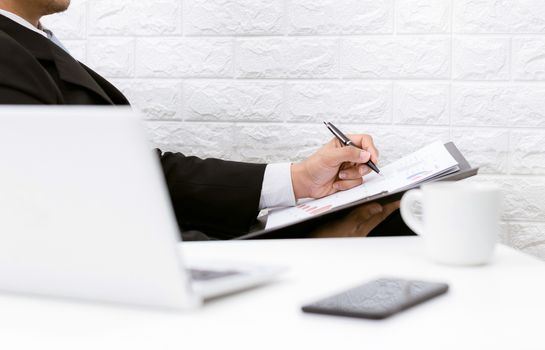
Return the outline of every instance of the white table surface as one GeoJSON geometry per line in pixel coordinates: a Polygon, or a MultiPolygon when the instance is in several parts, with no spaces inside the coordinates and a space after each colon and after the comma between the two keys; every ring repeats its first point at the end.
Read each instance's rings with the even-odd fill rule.
{"type": "Polygon", "coordinates": [[[184,243],[182,249],[188,260],[209,257],[216,259],[287,265],[291,269],[275,282],[265,286],[211,301],[198,310],[184,313],[71,301],[49,298],[0,294],[0,349],[280,349],[545,349],[545,263],[504,246],[498,246],[493,263],[482,267],[448,267],[429,262],[422,253],[422,242],[418,237],[399,238],[372,238],[184,243]],[[300,312],[301,305],[380,276],[387,276],[444,281],[450,284],[450,291],[444,295],[385,320],[377,321],[308,314],[300,312]]]}

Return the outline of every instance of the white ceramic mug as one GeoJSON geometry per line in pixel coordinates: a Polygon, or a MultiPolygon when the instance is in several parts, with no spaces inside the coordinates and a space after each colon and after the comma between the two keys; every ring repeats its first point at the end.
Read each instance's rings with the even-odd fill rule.
{"type": "Polygon", "coordinates": [[[463,182],[439,182],[422,185],[420,189],[411,190],[404,194],[400,206],[401,214],[406,224],[415,232],[423,237],[428,255],[434,260],[441,263],[460,265],[476,265],[488,263],[492,256],[499,232],[500,210],[501,195],[498,187],[493,185],[463,182]],[[421,217],[417,212],[420,204],[421,210],[421,217]]]}

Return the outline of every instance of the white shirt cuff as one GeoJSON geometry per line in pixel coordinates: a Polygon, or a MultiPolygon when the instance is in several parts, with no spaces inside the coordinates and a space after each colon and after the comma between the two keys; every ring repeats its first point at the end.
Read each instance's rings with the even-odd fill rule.
{"type": "Polygon", "coordinates": [[[293,206],[296,204],[291,177],[291,163],[277,163],[275,164],[268,164],[265,170],[261,193],[259,207],[261,209],[279,207],[293,206]]]}

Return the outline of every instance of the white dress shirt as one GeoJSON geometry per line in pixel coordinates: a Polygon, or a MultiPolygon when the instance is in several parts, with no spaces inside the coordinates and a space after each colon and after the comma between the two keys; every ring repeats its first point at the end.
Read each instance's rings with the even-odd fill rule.
{"type": "MultiPolygon", "coordinates": [[[[291,178],[291,163],[278,163],[276,164],[268,164],[266,167],[260,196],[259,209],[278,207],[293,206],[296,202],[293,190],[291,178]]],[[[39,23],[39,29],[26,20],[17,15],[0,8],[0,14],[37,33],[49,39],[64,50],[68,52],[59,40],[54,36],[52,32],[44,28],[39,23]]]]}
{"type": "Polygon", "coordinates": [[[48,35],[44,31],[39,29],[26,20],[19,16],[8,11],[1,9],[0,10],[0,14],[21,25],[33,31],[42,35],[48,39],[48,35]]]}
{"type": "Polygon", "coordinates": [[[291,163],[277,163],[275,164],[268,164],[265,171],[262,187],[259,207],[260,209],[278,207],[294,206],[296,202],[291,179],[291,163]]]}
{"type": "Polygon", "coordinates": [[[4,16],[29,29],[49,39],[58,46],[68,53],[69,53],[65,46],[57,39],[51,31],[45,28],[39,22],[37,27],[36,27],[21,17],[17,15],[2,9],[0,9],[0,15],[4,15],[4,16]]]}

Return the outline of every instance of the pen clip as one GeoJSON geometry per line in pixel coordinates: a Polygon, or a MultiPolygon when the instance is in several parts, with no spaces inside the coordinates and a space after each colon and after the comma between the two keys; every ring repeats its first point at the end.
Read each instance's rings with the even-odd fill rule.
{"type": "Polygon", "coordinates": [[[326,126],[334,135],[344,146],[348,146],[349,145],[353,142],[338,129],[332,124],[324,121],[324,123],[326,126]]]}

